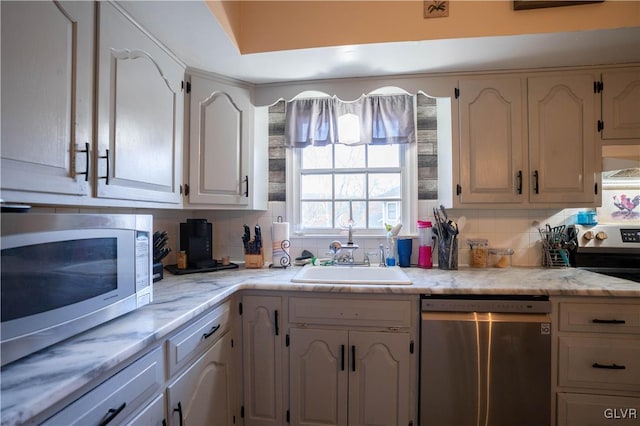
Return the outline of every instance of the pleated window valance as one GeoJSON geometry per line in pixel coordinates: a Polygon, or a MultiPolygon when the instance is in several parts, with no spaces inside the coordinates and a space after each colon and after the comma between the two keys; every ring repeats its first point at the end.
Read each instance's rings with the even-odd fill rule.
{"type": "Polygon", "coordinates": [[[302,148],[308,146],[322,146],[335,143],[349,145],[375,144],[380,145],[414,143],[415,139],[414,96],[401,94],[399,95],[368,95],[351,102],[346,102],[334,97],[295,99],[286,103],[285,126],[285,143],[287,147],[302,148]]]}

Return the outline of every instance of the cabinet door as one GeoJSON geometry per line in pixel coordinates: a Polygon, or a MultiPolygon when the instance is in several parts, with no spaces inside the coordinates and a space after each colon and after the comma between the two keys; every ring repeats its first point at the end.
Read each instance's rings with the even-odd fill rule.
{"type": "Polygon", "coordinates": [[[531,181],[529,192],[531,203],[581,203],[595,205],[598,201],[595,185],[596,181],[596,96],[593,90],[593,83],[596,79],[593,74],[586,73],[572,75],[531,77],[528,81],[529,138],[530,148],[530,165],[529,170],[531,181]]]}
{"type": "Polygon", "coordinates": [[[525,174],[526,136],[523,115],[524,84],[520,78],[485,80],[466,80],[460,81],[459,111],[460,115],[460,182],[461,186],[460,203],[517,203],[524,200],[523,191],[525,174]]]}
{"type": "Polygon", "coordinates": [[[602,74],[603,89],[602,94],[602,114],[604,125],[602,132],[602,139],[610,140],[614,143],[621,143],[617,140],[634,139],[636,144],[640,138],[640,68],[630,70],[608,71],[602,74]]]}
{"type": "Polygon", "coordinates": [[[243,326],[244,395],[245,405],[245,413],[244,420],[246,425],[284,425],[282,397],[283,389],[282,379],[283,375],[282,366],[282,334],[279,329],[280,315],[282,311],[282,301],[281,297],[243,296],[243,326]]]}
{"type": "Polygon", "coordinates": [[[182,91],[184,68],[112,4],[99,1],[98,86],[98,138],[97,197],[178,204],[181,200],[180,192],[184,97],[182,91]]]}
{"type": "Polygon", "coordinates": [[[290,350],[290,402],[291,424],[300,425],[347,425],[347,386],[349,362],[347,350],[348,346],[348,332],[337,330],[307,329],[291,329],[290,334],[291,339],[290,350]]]}
{"type": "Polygon", "coordinates": [[[238,357],[232,350],[233,333],[229,332],[213,345],[210,349],[172,383],[167,388],[167,395],[169,407],[170,425],[232,425],[237,422],[235,408],[237,404],[235,400],[236,383],[237,378],[233,360],[238,357]]]}
{"type": "Polygon", "coordinates": [[[349,345],[350,355],[356,359],[350,359],[349,398],[349,424],[360,425],[377,425],[381,424],[392,425],[409,425],[410,413],[410,338],[408,333],[366,332],[360,332],[350,331],[349,336],[349,345]]]}
{"type": "Polygon", "coordinates": [[[250,177],[248,160],[250,156],[249,149],[252,135],[251,131],[253,124],[251,93],[249,89],[194,75],[191,80],[189,166],[189,202],[193,204],[212,204],[238,206],[245,206],[249,205],[250,177]]]}
{"type": "Polygon", "coordinates": [[[94,2],[23,2],[1,1],[0,5],[2,41],[1,52],[1,108],[2,112],[1,147],[1,183],[5,200],[30,202],[34,193],[83,196],[90,195],[90,186],[86,175],[88,154],[78,152],[85,149],[85,143],[92,144],[93,82],[93,50],[94,2]],[[10,191],[25,191],[19,195],[10,191]]]}

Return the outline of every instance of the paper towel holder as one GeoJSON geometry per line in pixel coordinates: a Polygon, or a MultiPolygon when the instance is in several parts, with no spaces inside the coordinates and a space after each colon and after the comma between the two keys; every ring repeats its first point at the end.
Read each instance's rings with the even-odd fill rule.
{"type": "MultiPolygon", "coordinates": [[[[274,255],[277,253],[277,256],[274,256],[279,258],[279,261],[275,263],[273,261],[270,267],[286,268],[291,266],[291,258],[289,254],[288,250],[290,246],[290,240],[287,238],[277,241],[273,241],[273,251],[274,255]]],[[[276,223],[284,223],[283,216],[277,216],[276,223]]],[[[287,231],[286,233],[288,237],[288,223],[287,226],[287,231]]]]}

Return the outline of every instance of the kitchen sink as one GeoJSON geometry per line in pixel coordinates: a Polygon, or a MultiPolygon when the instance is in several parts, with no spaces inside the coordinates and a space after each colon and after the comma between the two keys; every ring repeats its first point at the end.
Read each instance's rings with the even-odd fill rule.
{"type": "Polygon", "coordinates": [[[408,277],[400,268],[396,267],[385,268],[372,266],[368,267],[362,266],[313,266],[307,265],[290,280],[296,283],[342,284],[363,285],[411,285],[412,281],[408,277]]]}

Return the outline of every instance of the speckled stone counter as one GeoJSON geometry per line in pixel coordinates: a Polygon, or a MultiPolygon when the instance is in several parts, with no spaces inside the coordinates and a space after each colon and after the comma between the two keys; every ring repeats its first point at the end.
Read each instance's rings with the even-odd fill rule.
{"type": "Polygon", "coordinates": [[[5,425],[20,424],[80,390],[105,372],[117,366],[238,291],[250,289],[315,292],[376,294],[512,294],[619,297],[640,297],[640,284],[571,268],[557,269],[528,268],[490,269],[463,269],[456,271],[410,268],[403,269],[413,281],[413,285],[344,285],[291,283],[291,278],[301,269],[296,267],[285,269],[234,270],[177,276],[166,274],[165,279],[155,284],[154,303],[18,361],[3,367],[0,374],[1,388],[0,424],[5,425]]]}

